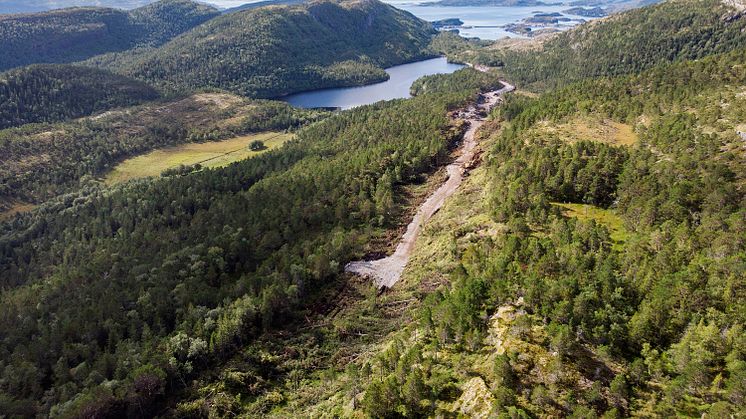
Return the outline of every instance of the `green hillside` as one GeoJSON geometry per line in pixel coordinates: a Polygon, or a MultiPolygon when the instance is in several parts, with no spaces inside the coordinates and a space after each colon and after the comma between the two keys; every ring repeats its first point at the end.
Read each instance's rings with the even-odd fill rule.
{"type": "Polygon", "coordinates": [[[300,91],[327,87],[357,85],[383,80],[388,76],[381,68],[431,56],[427,49],[433,30],[429,24],[407,13],[374,0],[347,1],[318,1],[302,5],[265,7],[228,14],[212,20],[160,47],[140,54],[125,54],[103,63],[106,68],[140,79],[167,91],[183,91],[207,86],[220,88],[249,97],[273,97],[300,91]]]}
{"type": "Polygon", "coordinates": [[[411,287],[445,273],[449,280],[425,298],[416,316],[420,323],[381,342],[382,350],[368,363],[360,363],[358,375],[369,379],[360,407],[375,418],[403,411],[418,416],[454,412],[514,417],[738,417],[746,390],[746,342],[743,337],[746,294],[741,285],[746,274],[746,244],[743,239],[746,202],[746,155],[736,129],[743,119],[746,49],[731,54],[668,66],[629,77],[586,82],[531,100],[513,98],[502,112],[504,130],[494,136],[486,173],[457,206],[449,207],[422,241],[426,258],[411,269],[411,287]],[[640,143],[632,148],[607,145],[604,138],[568,144],[545,129],[579,116],[610,119],[635,126],[640,143]],[[569,218],[551,202],[585,203],[606,216],[569,218]],[[465,218],[454,239],[452,219],[465,218]],[[620,231],[619,217],[624,231],[622,244],[613,236],[620,231]],[[431,245],[440,241],[451,244],[440,248],[431,245]]]}
{"type": "Polygon", "coordinates": [[[22,14],[0,15],[0,65],[0,71],[35,63],[68,63],[82,60],[104,53],[127,50],[135,47],[160,45],[177,35],[218,15],[218,10],[203,4],[185,0],[164,0],[130,11],[92,7],[70,8],[32,14],[22,14]]]}
{"type": "Polygon", "coordinates": [[[36,122],[52,122],[84,116],[112,108],[132,105],[158,98],[158,92],[141,82],[101,70],[67,65],[34,65],[0,74],[0,129],[36,122]]]}
{"type": "Polygon", "coordinates": [[[722,53],[746,46],[746,17],[741,12],[719,0],[673,0],[613,15],[607,18],[592,22],[561,34],[545,42],[537,49],[496,48],[455,54],[463,59],[475,59],[489,65],[502,64],[504,72],[509,78],[522,86],[540,90],[589,77],[608,76],[633,73],[670,61],[697,59],[711,54],[722,53]]]}

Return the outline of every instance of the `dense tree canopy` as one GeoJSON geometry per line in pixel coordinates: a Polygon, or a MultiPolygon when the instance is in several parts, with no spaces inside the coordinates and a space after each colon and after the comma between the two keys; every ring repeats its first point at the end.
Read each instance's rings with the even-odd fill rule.
{"type": "Polygon", "coordinates": [[[634,73],[671,61],[697,59],[713,54],[726,52],[746,46],[746,17],[740,12],[718,0],[669,0],[658,4],[613,15],[563,33],[545,42],[538,48],[475,48],[473,44],[459,46],[452,41],[440,44],[453,58],[503,67],[504,72],[516,85],[542,90],[591,77],[620,75],[634,73]]]}
{"type": "Polygon", "coordinates": [[[476,238],[457,252],[458,266],[447,285],[428,296],[420,312],[419,335],[426,335],[415,345],[394,342],[368,365],[370,382],[361,407],[374,417],[439,413],[434,402],[452,402],[457,367],[481,372],[493,404],[485,407],[494,414],[596,417],[601,415],[724,416],[738,412],[746,395],[746,343],[742,337],[746,321],[746,295],[743,284],[746,273],[746,161],[736,127],[744,119],[745,49],[727,54],[661,67],[633,76],[587,81],[532,99],[513,97],[500,112],[507,127],[498,135],[490,156],[488,194],[490,217],[505,228],[504,233],[476,238]],[[632,148],[587,141],[569,144],[542,128],[582,114],[636,124],[641,142],[632,148]],[[592,204],[591,209],[606,214],[607,219],[564,217],[554,203],[592,204]],[[516,313],[499,319],[506,329],[499,342],[504,354],[492,358],[495,318],[503,312],[516,313]],[[620,224],[612,227],[626,231],[621,242],[612,240],[610,219],[620,216],[620,224]],[[481,362],[487,357],[496,364],[486,372],[481,362]],[[578,387],[578,377],[588,384],[578,387]]]}
{"type": "Polygon", "coordinates": [[[0,129],[36,122],[53,122],[85,116],[112,108],[132,105],[159,98],[158,92],[141,82],[101,70],[68,65],[34,65],[0,74],[0,129]]]}
{"type": "MultiPolygon", "coordinates": [[[[449,160],[466,125],[450,118],[479,92],[497,86],[497,76],[472,69],[424,78],[412,85],[412,99],[383,102],[334,114],[294,109],[283,103],[243,98],[220,91],[204,91],[68,122],[32,124],[0,131],[0,198],[43,202],[36,210],[0,222],[0,412],[9,416],[138,417],[160,415],[217,417],[230,415],[418,417],[480,414],[497,417],[727,417],[740,414],[746,398],[746,154],[742,134],[746,113],[746,56],[742,17],[715,0],[676,0],[624,14],[558,36],[537,53],[507,52],[447,35],[438,36],[429,48],[497,63],[523,87],[552,88],[540,96],[519,91],[509,96],[479,133],[482,150],[460,189],[424,228],[401,283],[383,293],[341,272],[346,262],[390,248],[400,235],[400,220],[410,218],[413,189],[424,197],[439,175],[422,185],[422,179],[449,160]],[[161,176],[108,186],[93,180],[123,158],[161,146],[272,129],[297,129],[295,139],[265,153],[220,169],[177,168],[161,176]],[[587,127],[627,126],[633,141],[618,144],[609,132],[587,127]],[[585,133],[585,138],[564,135],[561,126],[585,133]]],[[[431,28],[407,14],[374,1],[343,3],[323,1],[308,5],[250,10],[212,20],[164,45],[100,57],[93,61],[173,92],[217,86],[246,95],[269,96],[308,88],[370,81],[383,75],[381,67],[426,55],[431,28]]],[[[44,90],[15,95],[57,119],[74,116],[52,112],[44,90]]],[[[85,76],[109,84],[101,72],[85,76]]]]}

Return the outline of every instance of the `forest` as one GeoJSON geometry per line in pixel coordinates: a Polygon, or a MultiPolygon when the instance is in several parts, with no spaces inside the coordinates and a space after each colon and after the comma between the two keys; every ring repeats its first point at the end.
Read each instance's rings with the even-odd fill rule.
{"type": "Polygon", "coordinates": [[[112,108],[131,106],[159,98],[158,92],[144,83],[105,71],[96,69],[69,65],[33,65],[0,74],[0,129],[40,122],[56,122],[86,116],[112,108]]]}
{"type": "Polygon", "coordinates": [[[157,46],[186,31],[220,14],[215,8],[187,0],[162,0],[131,11],[123,11],[118,9],[91,7],[62,9],[30,14],[0,15],[0,49],[3,53],[0,57],[0,71],[36,63],[70,63],[83,60],[101,54],[129,50],[136,47],[157,46]]]}
{"type": "Polygon", "coordinates": [[[363,243],[389,225],[398,212],[394,194],[397,185],[410,183],[444,161],[460,130],[451,126],[446,113],[473,96],[475,89],[452,93],[425,94],[417,98],[362,107],[313,123],[297,132],[297,138],[284,147],[222,169],[209,169],[183,176],[131,182],[108,189],[95,184],[52,200],[33,213],[18,216],[2,226],[0,237],[0,286],[3,290],[0,306],[0,329],[5,337],[0,347],[0,394],[14,395],[0,400],[0,410],[20,415],[48,412],[53,415],[147,415],[165,392],[171,393],[183,385],[185,381],[256,335],[294,318],[294,309],[341,271],[343,264],[364,249],[363,243]]]}
{"type": "Polygon", "coordinates": [[[481,47],[447,38],[440,42],[441,47],[450,59],[500,67],[505,76],[525,89],[542,91],[587,78],[635,73],[672,61],[693,60],[713,54],[723,53],[742,47],[746,39],[746,21],[741,16],[741,12],[732,9],[723,2],[715,0],[670,0],[643,8],[630,10],[590,24],[579,26],[576,30],[564,32],[539,44],[539,48],[513,48],[501,46],[499,42],[492,46],[481,47]]]}
{"type": "MultiPolygon", "coordinates": [[[[250,8],[213,18],[211,9],[180,1],[167,1],[123,14],[128,22],[157,22],[136,41],[126,35],[87,58],[86,65],[35,65],[0,73],[0,163],[0,211],[20,200],[38,207],[0,220],[0,417],[341,417],[364,418],[480,417],[514,418],[741,417],[746,403],[746,149],[746,15],[716,0],[673,0],[616,15],[558,35],[529,51],[434,32],[428,23],[374,0],[250,8]],[[424,226],[400,281],[392,289],[377,289],[369,280],[343,271],[348,262],[390,254],[421,202],[447,177],[442,167],[454,159],[466,125],[454,116],[503,78],[519,87],[500,101],[478,133],[479,147],[459,189],[424,226]],[[282,102],[260,99],[323,86],[353,85],[386,78],[383,67],[436,54],[446,54],[453,60],[496,67],[487,73],[470,68],[417,80],[411,87],[412,98],[387,101],[338,112],[296,109],[282,102]],[[259,155],[218,168],[182,166],[153,177],[108,185],[100,179],[123,159],[166,146],[222,139],[264,131],[293,131],[294,138],[259,155]],[[189,25],[169,13],[178,4],[207,22],[188,30],[189,25]]],[[[89,8],[46,13],[62,20],[69,14],[112,16],[121,12],[89,8]]],[[[18,16],[0,17],[0,25],[22,34],[18,16]]]]}

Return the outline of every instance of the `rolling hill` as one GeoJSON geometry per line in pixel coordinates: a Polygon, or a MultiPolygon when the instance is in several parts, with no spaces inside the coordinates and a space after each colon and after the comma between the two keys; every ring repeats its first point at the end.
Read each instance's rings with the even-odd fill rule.
{"type": "Polygon", "coordinates": [[[124,54],[102,64],[106,68],[150,83],[163,90],[179,92],[208,86],[220,88],[242,95],[262,98],[279,96],[299,91],[329,87],[357,85],[383,80],[388,76],[381,68],[431,56],[427,48],[433,32],[431,25],[407,13],[375,0],[361,0],[348,2],[318,1],[300,5],[265,7],[232,13],[214,19],[160,47],[140,54],[124,54]]]}
{"type": "MultiPolygon", "coordinates": [[[[292,129],[324,115],[318,112],[295,109],[284,103],[271,101],[255,101],[224,93],[201,93],[170,101],[158,101],[132,107],[123,107],[91,117],[59,123],[32,124],[0,131],[0,210],[4,210],[9,202],[41,203],[56,196],[79,189],[88,180],[106,175],[116,164],[129,157],[145,153],[154,149],[188,143],[221,140],[259,131],[292,129]]],[[[61,113],[81,108],[88,96],[79,91],[74,95],[78,100],[57,100],[55,108],[61,113]]],[[[88,105],[110,104],[105,96],[96,97],[96,88],[88,105]]],[[[117,92],[113,99],[121,101],[124,96],[117,92]]],[[[56,96],[51,94],[41,99],[55,100],[56,96]]],[[[140,82],[134,82],[135,87],[140,87],[140,82]]],[[[150,95],[155,92],[147,88],[150,95]]],[[[48,118],[58,114],[47,114],[48,118]]]]}
{"type": "Polygon", "coordinates": [[[70,8],[30,14],[0,15],[0,49],[3,53],[0,57],[0,70],[37,63],[68,63],[83,60],[103,53],[127,50],[140,46],[156,46],[162,44],[177,35],[218,15],[218,10],[203,4],[185,0],[164,0],[130,11],[96,7],[70,8]]]}
{"type": "Polygon", "coordinates": [[[52,122],[85,116],[111,108],[129,106],[160,97],[155,90],[141,82],[103,70],[69,65],[41,64],[8,71],[0,74],[0,129],[36,122],[52,122]]]}

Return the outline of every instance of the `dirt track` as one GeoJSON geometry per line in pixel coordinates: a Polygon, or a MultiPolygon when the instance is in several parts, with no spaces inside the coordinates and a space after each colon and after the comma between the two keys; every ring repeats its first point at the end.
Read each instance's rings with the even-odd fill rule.
{"type": "Polygon", "coordinates": [[[379,288],[391,288],[400,278],[413,250],[416,239],[422,227],[442,206],[447,198],[453,194],[461,184],[465,170],[465,166],[474,158],[477,142],[475,134],[484,122],[484,118],[479,115],[481,111],[489,112],[498,102],[502,94],[515,90],[512,85],[502,82],[503,88],[483,94],[479,103],[461,111],[460,115],[470,125],[464,135],[461,154],[454,162],[447,166],[448,179],[421,205],[393,254],[382,259],[371,261],[357,261],[348,263],[345,267],[345,271],[354,273],[374,279],[379,288]]]}

